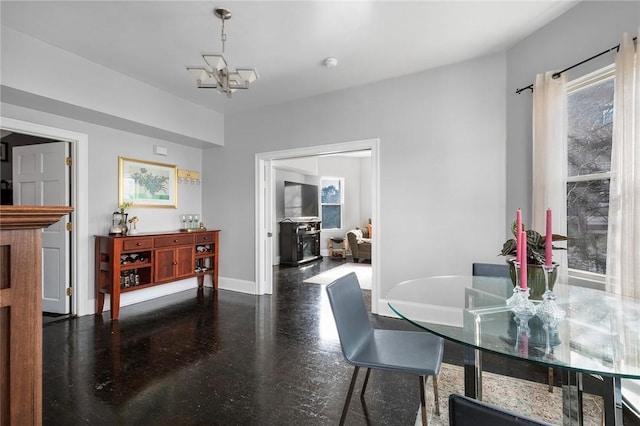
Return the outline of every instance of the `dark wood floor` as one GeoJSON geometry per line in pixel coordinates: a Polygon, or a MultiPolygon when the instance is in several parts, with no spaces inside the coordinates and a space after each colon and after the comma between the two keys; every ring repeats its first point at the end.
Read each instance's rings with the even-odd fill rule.
{"type": "MultiPolygon", "coordinates": [[[[49,322],[43,328],[44,349],[43,424],[49,425],[337,425],[352,369],[343,361],[330,308],[322,285],[302,283],[305,279],[342,262],[327,258],[303,267],[275,267],[274,295],[260,297],[221,290],[215,293],[210,289],[188,291],[122,308],[119,321],[110,322],[108,314],[49,322]]],[[[348,425],[414,425],[419,396],[414,376],[376,371],[371,377],[364,406],[357,397],[351,402],[348,425]]],[[[487,356],[483,364],[487,370],[540,381],[546,379],[546,369],[487,356]]],[[[389,328],[414,329],[401,320],[372,316],[373,325],[389,328]]],[[[461,364],[463,350],[455,344],[446,344],[445,362],[461,364]]],[[[625,414],[625,424],[634,424],[635,419],[625,414]]]]}

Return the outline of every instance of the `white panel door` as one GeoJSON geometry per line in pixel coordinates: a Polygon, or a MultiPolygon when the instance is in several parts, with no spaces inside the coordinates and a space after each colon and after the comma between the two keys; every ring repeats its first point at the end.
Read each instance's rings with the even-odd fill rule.
{"type": "MultiPolygon", "coordinates": [[[[69,168],[66,164],[66,160],[69,150],[69,145],[66,141],[42,144],[14,147],[12,152],[13,164],[13,171],[14,205],[61,206],[69,206],[70,190],[69,168]]],[[[70,284],[70,237],[66,227],[69,220],[68,214],[56,223],[43,230],[42,239],[43,250],[42,255],[43,262],[42,293],[42,308],[44,312],[67,314],[70,312],[70,297],[66,293],[66,289],[70,284]]]]}

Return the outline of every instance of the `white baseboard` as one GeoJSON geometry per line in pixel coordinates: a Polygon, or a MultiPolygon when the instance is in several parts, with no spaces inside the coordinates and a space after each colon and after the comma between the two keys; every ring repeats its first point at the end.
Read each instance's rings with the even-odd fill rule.
{"type": "MultiPolygon", "coordinates": [[[[151,287],[134,291],[121,294],[120,299],[120,307],[128,306],[134,304],[153,299],[184,291],[197,288],[197,280],[193,278],[188,279],[151,287]]],[[[110,311],[110,295],[105,293],[104,311],[110,311]]],[[[95,307],[95,299],[93,304],[95,307]]]]}
{"type": "MultiPolygon", "coordinates": [[[[463,313],[461,309],[436,305],[427,305],[419,303],[404,302],[400,305],[400,311],[408,317],[420,322],[446,325],[454,327],[462,327],[463,323],[463,313]],[[428,310],[424,308],[428,306],[428,310]]],[[[378,315],[381,315],[396,318],[400,318],[388,305],[387,300],[380,300],[378,307],[378,315]]]]}
{"type": "MultiPolygon", "coordinates": [[[[121,294],[120,307],[128,306],[134,304],[162,297],[191,289],[197,288],[197,281],[194,277],[189,279],[183,280],[147,288],[121,294]]],[[[240,280],[231,278],[219,277],[219,289],[234,291],[249,294],[256,295],[256,284],[252,281],[240,280]]],[[[103,311],[110,311],[110,295],[106,293],[103,311]]],[[[212,287],[210,279],[205,279],[204,287],[212,287]]],[[[95,298],[90,304],[95,307],[95,298]]],[[[95,314],[95,309],[86,314],[95,314]]]]}
{"type": "Polygon", "coordinates": [[[242,280],[231,278],[223,277],[219,277],[219,289],[234,291],[242,293],[251,294],[256,295],[256,284],[254,281],[242,280]]]}
{"type": "Polygon", "coordinates": [[[386,299],[379,299],[378,306],[377,315],[394,318],[399,318],[399,316],[394,312],[390,308],[386,299]]]}

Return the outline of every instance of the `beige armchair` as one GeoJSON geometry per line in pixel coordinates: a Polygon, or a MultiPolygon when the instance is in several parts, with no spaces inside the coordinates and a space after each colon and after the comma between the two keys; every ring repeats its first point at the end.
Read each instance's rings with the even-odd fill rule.
{"type": "Polygon", "coordinates": [[[368,229],[354,229],[347,232],[347,238],[354,262],[358,263],[361,260],[371,260],[371,238],[369,238],[368,229]]]}

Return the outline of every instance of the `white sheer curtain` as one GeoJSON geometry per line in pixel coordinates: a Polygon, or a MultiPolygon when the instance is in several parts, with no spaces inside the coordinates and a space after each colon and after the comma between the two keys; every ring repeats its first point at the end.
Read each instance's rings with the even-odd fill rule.
{"type": "MultiPolygon", "coordinates": [[[[535,80],[533,94],[533,175],[532,228],[544,235],[545,231],[546,213],[547,208],[551,208],[553,213],[552,218],[553,233],[567,235],[566,200],[567,156],[567,102],[566,79],[564,74],[554,80],[552,70],[543,74],[538,74],[535,80]]],[[[555,250],[553,254],[555,262],[560,265],[560,273],[564,275],[567,271],[567,260],[566,251],[555,250]]]]}
{"type": "Polygon", "coordinates": [[[630,34],[624,33],[616,59],[614,99],[614,113],[611,172],[607,257],[607,289],[612,292],[633,297],[640,297],[640,117],[640,66],[636,47],[630,34]]]}

